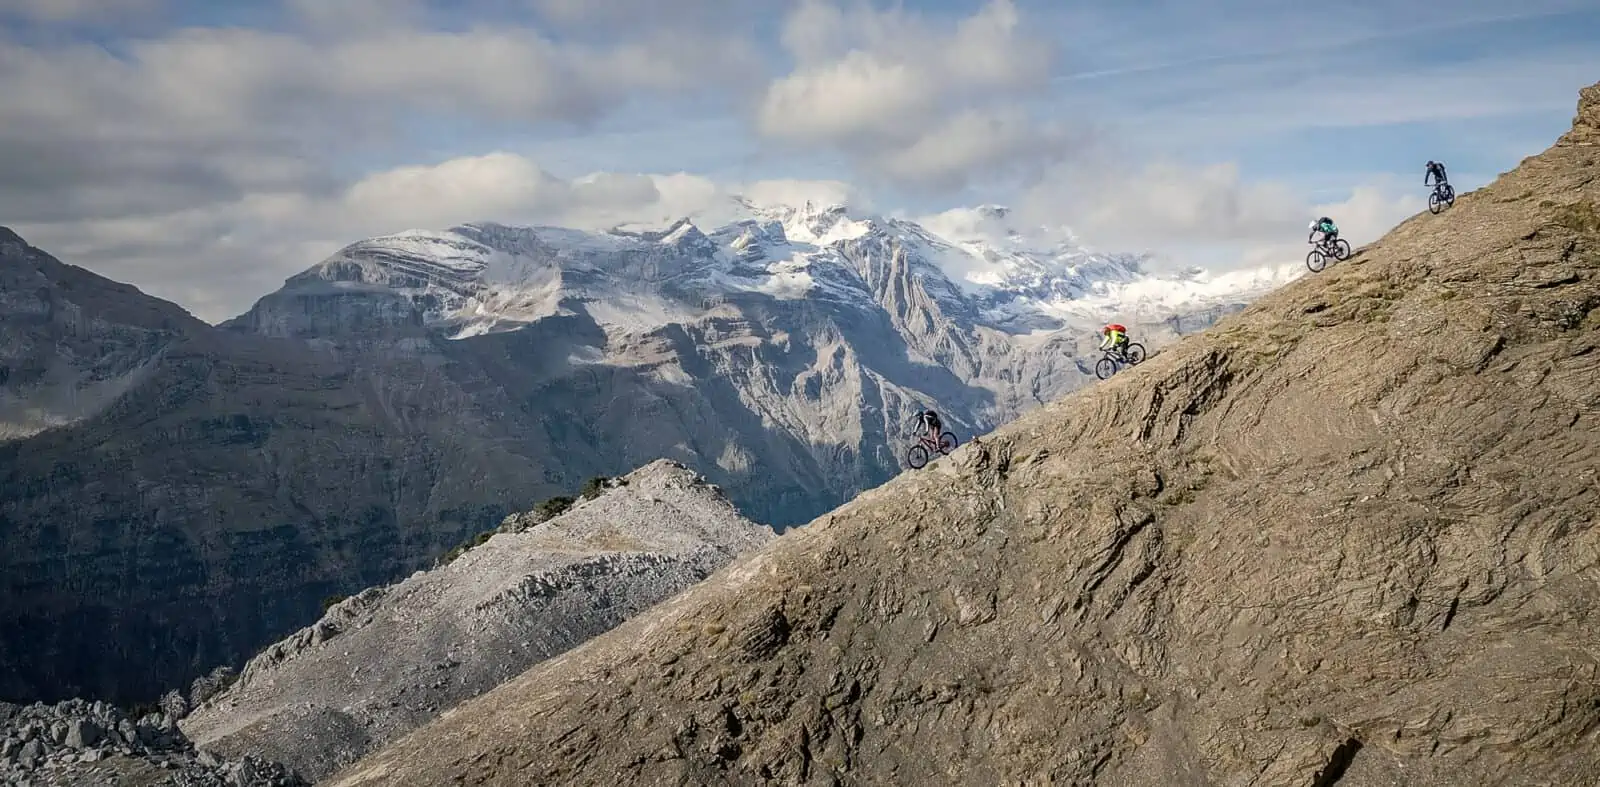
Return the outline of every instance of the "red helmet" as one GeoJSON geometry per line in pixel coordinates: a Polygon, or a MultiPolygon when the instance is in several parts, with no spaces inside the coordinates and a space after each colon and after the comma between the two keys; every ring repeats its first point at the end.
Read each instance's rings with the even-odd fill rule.
{"type": "Polygon", "coordinates": [[[1122,325],[1113,323],[1106,326],[1104,330],[1108,332],[1113,331],[1127,333],[1127,329],[1122,325]]]}

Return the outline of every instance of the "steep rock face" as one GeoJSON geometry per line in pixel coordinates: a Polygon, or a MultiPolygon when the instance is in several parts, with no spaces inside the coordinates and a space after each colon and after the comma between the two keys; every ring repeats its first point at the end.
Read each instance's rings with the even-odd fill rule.
{"type": "Polygon", "coordinates": [[[154,359],[177,338],[207,327],[179,307],[76,267],[64,264],[30,246],[10,230],[0,226],[0,441],[32,435],[47,428],[73,423],[98,412],[138,381],[154,359]]]}
{"type": "Polygon", "coordinates": [[[227,755],[255,754],[287,765],[312,782],[543,660],[607,630],[707,576],[737,555],[776,537],[771,529],[746,521],[716,489],[679,464],[659,461],[627,475],[616,487],[548,521],[522,526],[514,516],[499,534],[442,567],[417,574],[393,586],[370,589],[332,607],[322,620],[251,659],[237,682],[186,717],[181,727],[198,746],[227,755]]]}
{"type": "Polygon", "coordinates": [[[732,565],[656,611],[526,673],[346,770],[330,784],[1027,783],[1334,785],[1585,784],[1600,772],[1600,528],[1600,390],[1600,162],[1591,147],[1562,143],[1460,201],[1442,216],[1418,215],[1347,262],[1274,293],[1129,372],[1032,412],[920,472],[900,477],[732,565]]]}
{"type": "Polygon", "coordinates": [[[500,424],[471,409],[460,388],[415,360],[395,358],[378,370],[348,365],[330,352],[310,352],[298,342],[210,332],[168,347],[142,381],[100,414],[73,426],[0,445],[0,539],[4,539],[4,593],[0,593],[0,697],[52,699],[79,696],[124,700],[147,700],[222,663],[238,664],[254,651],[315,618],[320,599],[403,577],[470,534],[491,528],[506,515],[581,484],[501,445],[500,424]]]}

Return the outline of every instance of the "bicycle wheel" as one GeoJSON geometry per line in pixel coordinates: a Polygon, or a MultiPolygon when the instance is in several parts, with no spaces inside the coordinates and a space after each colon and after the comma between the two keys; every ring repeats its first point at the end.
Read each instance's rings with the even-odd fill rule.
{"type": "Polygon", "coordinates": [[[948,454],[956,448],[958,444],[958,440],[953,433],[946,431],[941,434],[938,449],[941,454],[948,454]]]}
{"type": "Polygon", "coordinates": [[[923,446],[919,444],[911,447],[907,452],[907,462],[912,469],[919,469],[925,466],[930,457],[928,450],[923,446]]]}
{"type": "Polygon", "coordinates": [[[1349,259],[1352,254],[1352,247],[1347,241],[1341,238],[1336,241],[1334,245],[1334,253],[1336,258],[1341,261],[1349,259]]]}
{"type": "Polygon", "coordinates": [[[1452,186],[1446,184],[1443,189],[1444,193],[1444,199],[1448,207],[1453,207],[1455,199],[1455,194],[1452,186]]]}
{"type": "Polygon", "coordinates": [[[1438,215],[1443,208],[1444,204],[1439,193],[1436,191],[1431,193],[1428,199],[1428,208],[1431,214],[1438,215]]]}
{"type": "Polygon", "coordinates": [[[1309,270],[1314,273],[1320,272],[1325,268],[1326,262],[1325,256],[1319,251],[1313,250],[1306,256],[1306,264],[1309,270]]]}
{"type": "Polygon", "coordinates": [[[1111,357],[1102,357],[1097,363],[1095,369],[1096,376],[1100,379],[1105,380],[1117,372],[1116,363],[1111,357]]]}
{"type": "Polygon", "coordinates": [[[1140,343],[1130,343],[1124,351],[1128,364],[1135,365],[1143,361],[1146,356],[1145,349],[1140,343]]]}

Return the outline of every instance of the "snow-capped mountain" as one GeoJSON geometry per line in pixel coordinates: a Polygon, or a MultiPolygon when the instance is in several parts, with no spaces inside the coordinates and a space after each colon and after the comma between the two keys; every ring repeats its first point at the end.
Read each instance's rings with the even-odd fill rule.
{"type": "Polygon", "coordinates": [[[945,213],[921,223],[907,219],[854,215],[846,206],[761,207],[741,202],[742,218],[708,230],[687,217],[659,230],[588,232],[557,227],[469,224],[442,231],[414,230],[357,242],[288,282],[287,289],[309,294],[324,286],[338,292],[380,291],[409,298],[430,325],[448,327],[455,339],[514,329],[580,308],[611,331],[643,331],[707,315],[718,301],[747,293],[779,300],[806,299],[868,309],[881,307],[887,272],[900,264],[945,316],[969,326],[985,326],[1009,334],[1034,334],[1067,328],[1086,329],[1102,319],[1160,319],[1177,312],[1245,300],[1297,276],[1297,266],[1213,275],[1199,269],[1167,274],[1148,273],[1141,255],[1090,253],[1067,230],[1024,232],[1008,222],[1010,211],[998,205],[945,213]],[[887,249],[887,259],[867,252],[872,249],[887,249]]]}
{"type": "Polygon", "coordinates": [[[924,221],[859,213],[843,205],[760,206],[737,200],[731,220],[707,227],[688,217],[660,227],[585,231],[557,227],[468,224],[444,230],[415,230],[357,242],[291,279],[226,328],[306,340],[350,358],[373,352],[373,369],[403,357],[422,360],[425,369],[486,369],[485,353],[493,354],[491,379],[460,395],[479,404],[485,385],[500,390],[496,413],[515,406],[559,434],[558,419],[588,412],[584,446],[576,451],[554,435],[546,445],[565,461],[613,473],[665,456],[685,463],[725,486],[756,518],[781,524],[799,522],[900,471],[905,419],[919,407],[937,407],[965,439],[1090,381],[1096,328],[1107,317],[1142,326],[1141,339],[1153,349],[1181,332],[1199,329],[1280,280],[1274,275],[1155,274],[1140,256],[1090,252],[1065,230],[1018,228],[1006,208],[991,206],[942,214],[924,221]],[[604,377],[611,399],[595,401],[594,385],[604,377]],[[509,379],[538,391],[504,389],[509,379]]]}

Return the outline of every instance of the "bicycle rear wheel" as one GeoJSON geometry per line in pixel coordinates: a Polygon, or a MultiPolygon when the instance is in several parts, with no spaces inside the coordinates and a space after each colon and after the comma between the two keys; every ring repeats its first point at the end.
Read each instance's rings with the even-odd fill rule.
{"type": "Polygon", "coordinates": [[[1095,369],[1096,376],[1102,380],[1107,379],[1116,373],[1116,363],[1111,357],[1102,357],[1097,363],[1095,369]]]}
{"type": "Polygon", "coordinates": [[[928,450],[923,445],[913,445],[907,452],[906,458],[909,465],[912,469],[920,469],[926,465],[930,457],[928,450]]]}
{"type": "Polygon", "coordinates": [[[1348,259],[1352,253],[1352,247],[1347,241],[1341,238],[1336,241],[1334,245],[1334,254],[1337,259],[1342,261],[1348,259]]]}
{"type": "Polygon", "coordinates": [[[1446,184],[1443,188],[1445,201],[1447,206],[1453,207],[1455,199],[1455,194],[1452,186],[1446,184]]]}
{"type": "Polygon", "coordinates": [[[1314,250],[1306,256],[1306,264],[1309,270],[1314,273],[1322,271],[1326,265],[1326,258],[1321,252],[1314,250]]]}
{"type": "Polygon", "coordinates": [[[1125,356],[1130,365],[1135,365],[1143,361],[1146,356],[1145,348],[1140,343],[1130,343],[1124,351],[1125,356]]]}
{"type": "Polygon", "coordinates": [[[956,448],[958,444],[958,440],[953,433],[946,431],[941,434],[938,447],[941,454],[948,454],[956,448]]]}

